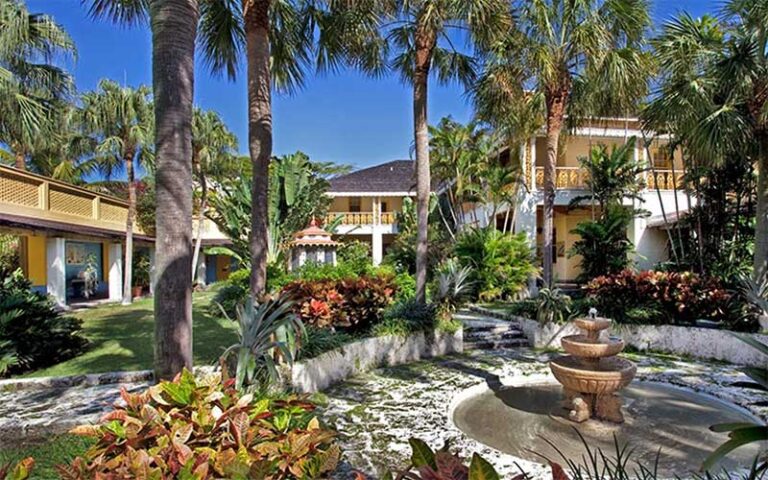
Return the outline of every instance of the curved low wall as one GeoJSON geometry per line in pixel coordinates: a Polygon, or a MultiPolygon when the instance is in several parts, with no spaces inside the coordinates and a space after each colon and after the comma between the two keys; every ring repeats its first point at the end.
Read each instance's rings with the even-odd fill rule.
{"type": "MultiPolygon", "coordinates": [[[[617,325],[610,328],[610,335],[622,337],[626,344],[641,351],[655,351],[704,359],[712,359],[737,364],[758,367],[765,367],[767,359],[764,355],[724,330],[666,325],[617,325]]],[[[560,347],[560,337],[576,334],[580,331],[572,324],[562,325],[551,324],[544,326],[533,320],[510,315],[511,320],[519,322],[526,336],[535,348],[560,347]]],[[[763,343],[768,344],[768,335],[756,334],[747,334],[763,343]]]]}
{"type": "Polygon", "coordinates": [[[405,337],[390,336],[369,338],[357,341],[303,362],[294,364],[290,374],[292,387],[297,391],[303,393],[312,393],[317,392],[357,374],[382,366],[390,366],[463,351],[463,331],[460,330],[453,334],[435,332],[425,333],[421,332],[405,337]]]}

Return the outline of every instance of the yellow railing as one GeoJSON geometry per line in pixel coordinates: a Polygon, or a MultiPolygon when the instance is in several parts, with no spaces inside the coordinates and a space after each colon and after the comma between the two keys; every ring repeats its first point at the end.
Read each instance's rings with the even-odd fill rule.
{"type": "Polygon", "coordinates": [[[341,224],[344,225],[371,225],[375,224],[390,225],[396,223],[396,217],[394,212],[384,212],[380,213],[378,223],[374,212],[329,212],[326,216],[326,224],[334,221],[340,216],[342,217],[341,224]]]}
{"type": "Polygon", "coordinates": [[[326,223],[332,222],[340,216],[342,217],[341,224],[344,225],[370,225],[374,223],[374,216],[373,212],[329,212],[326,217],[326,223]]]}
{"type": "MultiPolygon", "coordinates": [[[[579,167],[556,167],[555,178],[555,188],[560,189],[579,189],[586,188],[589,174],[586,170],[579,167]]],[[[682,174],[671,170],[662,170],[656,169],[655,175],[651,172],[647,172],[647,189],[655,189],[657,184],[659,189],[664,190],[673,190],[675,187],[679,189],[683,188],[682,174]]],[[[544,189],[544,167],[536,167],[535,174],[536,187],[539,189],[544,189]]]]}
{"type": "Polygon", "coordinates": [[[396,219],[395,213],[391,212],[382,212],[380,215],[380,223],[386,225],[390,225],[395,223],[395,219],[396,219]]]}
{"type": "Polygon", "coordinates": [[[666,190],[681,189],[684,187],[683,174],[679,172],[674,172],[671,170],[664,170],[656,169],[655,172],[647,172],[647,187],[650,189],[656,189],[658,184],[659,190],[666,190]]]}
{"type": "MultiPolygon", "coordinates": [[[[555,178],[555,188],[562,189],[577,189],[586,187],[586,180],[588,173],[583,169],[579,167],[556,167],[555,178]]],[[[544,186],[544,167],[536,167],[535,175],[536,185],[537,189],[542,189],[544,186]]]]}
{"type": "MultiPolygon", "coordinates": [[[[6,166],[0,165],[0,211],[8,214],[40,220],[47,220],[77,225],[81,225],[124,232],[128,209],[127,203],[119,199],[101,194],[63,182],[6,166]]],[[[143,234],[139,226],[134,226],[136,233],[143,234]]]]}

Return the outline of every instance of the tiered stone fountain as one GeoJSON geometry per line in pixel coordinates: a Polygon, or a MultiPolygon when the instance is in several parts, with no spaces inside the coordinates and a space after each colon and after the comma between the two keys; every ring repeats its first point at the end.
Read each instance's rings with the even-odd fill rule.
{"type": "Polygon", "coordinates": [[[616,393],[629,385],[636,373],[636,365],[628,360],[615,356],[623,350],[625,345],[622,339],[613,337],[601,338],[601,332],[610,326],[611,320],[596,317],[596,312],[592,311],[589,318],[579,318],[574,321],[575,325],[582,330],[583,334],[567,336],[561,340],[562,347],[569,355],[550,361],[550,368],[555,377],[563,386],[565,398],[564,406],[568,411],[568,418],[575,422],[584,422],[591,418],[617,423],[623,423],[622,398],[616,393]]]}

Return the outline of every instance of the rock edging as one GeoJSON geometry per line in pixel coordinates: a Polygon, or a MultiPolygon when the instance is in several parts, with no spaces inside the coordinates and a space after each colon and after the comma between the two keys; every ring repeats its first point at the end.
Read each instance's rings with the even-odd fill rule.
{"type": "Polygon", "coordinates": [[[368,338],[357,341],[299,363],[294,364],[290,374],[290,383],[298,393],[312,393],[321,391],[350,377],[381,366],[391,366],[463,351],[463,330],[459,329],[456,333],[430,332],[418,332],[407,337],[389,336],[368,338]]]}

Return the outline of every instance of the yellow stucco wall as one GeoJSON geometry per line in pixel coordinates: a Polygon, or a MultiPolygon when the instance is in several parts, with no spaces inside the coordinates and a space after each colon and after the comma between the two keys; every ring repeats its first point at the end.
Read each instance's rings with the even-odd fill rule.
{"type": "MultiPolygon", "coordinates": [[[[624,143],[624,138],[606,138],[594,137],[591,139],[588,137],[568,135],[564,137],[566,143],[562,154],[558,157],[557,166],[576,167],[580,166],[579,157],[583,157],[588,155],[590,150],[590,146],[604,145],[608,146],[609,150],[624,143]]],[[[537,137],[536,142],[536,166],[544,166],[546,159],[546,137],[537,137]]],[[[679,148],[674,152],[674,162],[675,168],[682,169],[682,154],[679,148]]],[[[650,145],[651,154],[655,156],[657,151],[665,145],[665,141],[657,140],[650,145]]],[[[642,140],[638,139],[640,145],[642,140]]],[[[666,168],[661,165],[660,168],[666,168]]]]}
{"type": "Polygon", "coordinates": [[[34,286],[47,285],[47,265],[46,240],[46,236],[33,236],[31,235],[27,237],[27,250],[26,269],[28,277],[34,286]]]}
{"type": "MultiPolygon", "coordinates": [[[[581,222],[589,219],[592,216],[588,210],[578,210],[565,213],[562,211],[555,211],[554,218],[554,226],[556,238],[556,242],[559,248],[557,257],[553,266],[553,270],[556,280],[561,281],[575,281],[581,272],[580,264],[582,260],[580,256],[569,258],[568,253],[575,242],[579,240],[579,236],[570,232],[581,222]]],[[[537,243],[540,249],[543,242],[542,233],[537,233],[537,243]]],[[[543,220],[541,210],[539,208],[538,217],[538,225],[543,225],[543,220]]]]}
{"type": "Polygon", "coordinates": [[[224,255],[216,255],[216,277],[217,281],[225,280],[229,277],[230,271],[231,261],[231,257],[224,255]]]}

